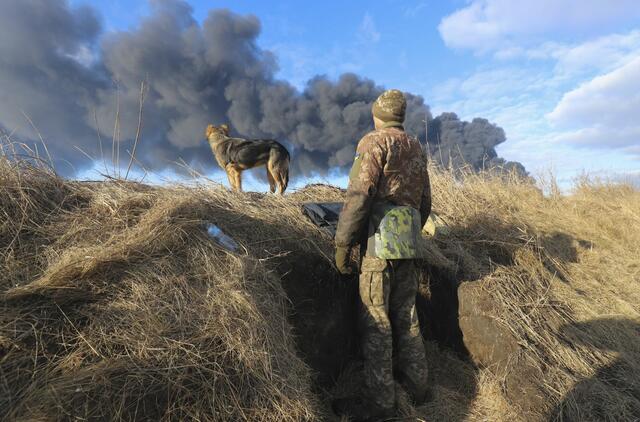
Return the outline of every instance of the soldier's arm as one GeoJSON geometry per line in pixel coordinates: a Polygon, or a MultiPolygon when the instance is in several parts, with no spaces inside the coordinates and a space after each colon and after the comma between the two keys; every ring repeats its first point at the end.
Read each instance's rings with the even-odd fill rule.
{"type": "Polygon", "coordinates": [[[424,181],[425,185],[423,191],[421,199],[420,209],[421,221],[421,227],[425,227],[424,226],[431,212],[432,203],[431,198],[431,192],[429,175],[427,170],[425,168],[424,176],[425,180],[424,181]]]}
{"type": "Polygon", "coordinates": [[[367,229],[368,218],[372,204],[377,192],[378,182],[383,171],[385,160],[385,154],[381,147],[365,138],[360,142],[354,162],[349,177],[349,184],[346,195],[346,199],[338,222],[335,240],[336,245],[342,247],[348,247],[356,245],[362,238],[363,230],[367,229]]]}

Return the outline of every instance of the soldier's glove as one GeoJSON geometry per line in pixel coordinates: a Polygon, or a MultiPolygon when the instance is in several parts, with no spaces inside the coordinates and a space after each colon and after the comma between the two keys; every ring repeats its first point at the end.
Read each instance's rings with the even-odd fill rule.
{"type": "Polygon", "coordinates": [[[336,246],[335,261],[336,266],[339,272],[344,275],[349,275],[354,273],[354,269],[351,260],[351,247],[336,246]]]}

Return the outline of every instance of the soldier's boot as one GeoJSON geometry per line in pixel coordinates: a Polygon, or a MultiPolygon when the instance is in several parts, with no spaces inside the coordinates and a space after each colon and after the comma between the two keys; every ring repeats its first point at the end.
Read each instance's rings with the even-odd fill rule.
{"type": "Polygon", "coordinates": [[[353,396],[351,397],[347,397],[335,399],[332,402],[332,409],[335,414],[339,416],[348,416],[350,421],[359,422],[380,422],[390,420],[396,416],[396,409],[383,409],[368,401],[359,396],[353,396]]]}
{"type": "Polygon", "coordinates": [[[403,371],[398,371],[397,377],[400,384],[409,395],[416,406],[420,406],[432,400],[433,398],[431,390],[425,383],[421,380],[417,382],[411,376],[407,376],[403,371]]]}

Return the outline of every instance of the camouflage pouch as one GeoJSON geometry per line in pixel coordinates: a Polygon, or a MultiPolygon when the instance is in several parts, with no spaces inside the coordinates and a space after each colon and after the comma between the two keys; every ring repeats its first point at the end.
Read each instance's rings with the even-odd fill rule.
{"type": "Polygon", "coordinates": [[[388,275],[385,271],[387,267],[386,260],[373,257],[365,256],[362,260],[359,284],[360,296],[366,305],[379,306],[387,304],[390,290],[388,275]]]}
{"type": "Polygon", "coordinates": [[[419,248],[421,232],[419,211],[409,206],[397,206],[390,204],[377,204],[373,210],[370,221],[370,233],[367,250],[367,255],[385,259],[412,259],[419,258],[419,248]]]}

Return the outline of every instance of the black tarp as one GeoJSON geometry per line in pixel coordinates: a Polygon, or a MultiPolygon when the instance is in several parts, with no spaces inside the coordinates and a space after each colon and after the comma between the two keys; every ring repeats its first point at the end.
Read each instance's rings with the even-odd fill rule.
{"type": "Polygon", "coordinates": [[[335,237],[338,219],[343,206],[343,202],[328,202],[324,203],[306,203],[302,205],[302,212],[317,226],[333,238],[335,237]]]}

